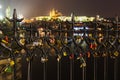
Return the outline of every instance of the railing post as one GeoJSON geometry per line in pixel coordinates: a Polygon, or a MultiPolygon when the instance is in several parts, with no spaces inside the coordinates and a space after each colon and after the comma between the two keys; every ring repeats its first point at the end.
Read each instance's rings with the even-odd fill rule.
{"type": "Polygon", "coordinates": [[[97,80],[97,57],[94,57],[94,80],[97,80]]]}
{"type": "Polygon", "coordinates": [[[106,56],[104,56],[104,80],[107,80],[108,76],[108,55],[106,56]]]}
{"type": "Polygon", "coordinates": [[[114,80],[118,80],[118,60],[119,59],[115,58],[114,63],[114,80]]]}
{"type": "Polygon", "coordinates": [[[61,80],[61,57],[62,56],[58,55],[57,60],[57,80],[61,80]]]}
{"type": "Polygon", "coordinates": [[[28,71],[27,80],[32,80],[32,74],[31,76],[32,71],[31,67],[32,69],[32,62],[33,61],[29,60],[28,65],[28,71]]]}
{"type": "MultiPolygon", "coordinates": [[[[14,33],[13,40],[17,42],[16,40],[17,34],[17,22],[20,22],[24,19],[22,18],[23,19],[18,19],[17,16],[16,9],[14,9],[13,12],[13,17],[14,18],[10,19],[6,17],[8,21],[12,22],[13,23],[13,27],[14,33]]],[[[15,57],[14,52],[15,51],[11,50],[11,55],[13,56],[11,56],[14,62],[14,64],[13,69],[14,67],[13,74],[13,80],[16,80],[17,79],[16,74],[16,55],[15,57]]]]}

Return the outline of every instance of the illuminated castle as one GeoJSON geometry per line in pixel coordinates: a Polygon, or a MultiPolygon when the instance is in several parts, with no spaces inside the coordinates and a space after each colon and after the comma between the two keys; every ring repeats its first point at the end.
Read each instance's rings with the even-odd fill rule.
{"type": "Polygon", "coordinates": [[[53,8],[50,12],[49,16],[53,18],[58,18],[56,17],[62,16],[62,13],[61,13],[54,9],[53,8]]]}
{"type": "MultiPolygon", "coordinates": [[[[40,16],[32,18],[31,20],[48,20],[48,21],[52,19],[58,19],[62,21],[71,21],[71,16],[63,16],[62,13],[54,9],[52,9],[49,14],[49,16],[40,16]]],[[[74,16],[74,19],[75,21],[84,22],[92,21],[96,18],[94,17],[80,16],[74,16]]]]}

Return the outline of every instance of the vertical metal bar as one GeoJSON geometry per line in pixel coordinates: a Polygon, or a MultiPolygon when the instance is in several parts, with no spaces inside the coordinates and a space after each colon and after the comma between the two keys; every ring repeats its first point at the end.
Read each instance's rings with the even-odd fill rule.
{"type": "Polygon", "coordinates": [[[98,58],[94,57],[94,80],[97,80],[97,59],[98,58]]]}
{"type": "Polygon", "coordinates": [[[46,76],[47,72],[46,67],[47,66],[47,62],[45,61],[43,64],[43,80],[46,80],[47,78],[47,74],[46,76]]]}
{"type": "Polygon", "coordinates": [[[57,61],[57,80],[60,80],[60,61],[61,60],[57,61]]]}
{"type": "MultiPolygon", "coordinates": [[[[97,58],[98,57],[94,56],[94,80],[97,80],[97,58]]],[[[94,28],[95,31],[93,35],[96,40],[98,38],[97,33],[97,28],[98,24],[97,26],[98,16],[96,16],[96,21],[95,22],[96,26],[94,28]]],[[[95,53],[96,55],[96,52],[95,53]]]]}
{"type": "Polygon", "coordinates": [[[117,79],[118,77],[118,60],[119,59],[115,58],[114,63],[114,80],[119,80],[117,79]]]}
{"type": "Polygon", "coordinates": [[[45,65],[45,61],[43,64],[43,80],[46,80],[46,72],[45,65]]]}
{"type": "MultiPolygon", "coordinates": [[[[117,80],[118,74],[118,56],[117,56],[114,61],[114,80],[117,80]]],[[[117,27],[116,32],[117,30],[116,35],[117,40],[119,38],[119,34],[118,30],[119,32],[118,23],[119,19],[117,15],[116,18],[116,25],[117,27]]]]}
{"type": "Polygon", "coordinates": [[[61,80],[61,61],[60,59],[59,66],[59,80],[61,80]]]}
{"type": "MultiPolygon", "coordinates": [[[[82,69],[82,80],[86,80],[86,66],[83,66],[82,69]]],[[[85,62],[81,64],[84,64],[86,63],[86,54],[85,57],[83,57],[85,61],[85,62]]]]}
{"type": "Polygon", "coordinates": [[[83,66],[82,71],[82,80],[85,80],[85,68],[83,66]]]}
{"type": "Polygon", "coordinates": [[[83,67],[82,70],[82,80],[86,80],[86,67],[83,67]]]}
{"type": "Polygon", "coordinates": [[[32,80],[32,74],[31,76],[32,71],[31,66],[32,68],[32,61],[30,60],[28,64],[28,75],[27,80],[32,80]]]}
{"type": "Polygon", "coordinates": [[[72,80],[74,80],[74,59],[73,57],[72,64],[72,80]]]}
{"type": "Polygon", "coordinates": [[[13,59],[14,63],[13,70],[13,80],[16,80],[16,61],[14,57],[13,59]]]}
{"type": "MultiPolygon", "coordinates": [[[[86,80],[86,67],[84,67],[84,80],[86,80]]],[[[85,58],[85,63],[86,61],[86,56],[85,58]]]]}
{"type": "Polygon", "coordinates": [[[108,69],[107,71],[108,67],[108,56],[105,56],[104,59],[104,80],[107,80],[108,78],[108,69]]]}
{"type": "MultiPolygon", "coordinates": [[[[74,70],[73,72],[74,68],[73,70],[74,66],[74,56],[73,58],[74,55],[72,52],[71,56],[72,54],[72,58],[70,60],[70,80],[73,80],[74,70]]],[[[74,18],[75,16],[73,12],[71,15],[72,28],[71,28],[73,31],[74,27],[74,18]]],[[[74,31],[71,32],[73,33],[69,36],[72,37],[73,40],[74,36],[73,35],[74,31]]],[[[73,50],[71,51],[73,52],[73,50]]]]}
{"type": "Polygon", "coordinates": [[[72,59],[70,59],[70,80],[72,80],[72,59]]]}
{"type": "Polygon", "coordinates": [[[57,80],[59,80],[59,62],[58,60],[57,67],[57,80]]]}
{"type": "Polygon", "coordinates": [[[73,66],[74,68],[73,64],[74,60],[72,59],[70,59],[70,80],[73,80],[73,66]]]}
{"type": "Polygon", "coordinates": [[[106,80],[106,55],[104,58],[104,80],[106,80]]]}

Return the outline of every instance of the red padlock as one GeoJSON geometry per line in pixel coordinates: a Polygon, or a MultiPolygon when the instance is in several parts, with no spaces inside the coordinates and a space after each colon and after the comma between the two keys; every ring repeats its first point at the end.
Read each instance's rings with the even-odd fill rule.
{"type": "Polygon", "coordinates": [[[74,54],[70,54],[69,58],[72,59],[74,59],[74,54]]]}

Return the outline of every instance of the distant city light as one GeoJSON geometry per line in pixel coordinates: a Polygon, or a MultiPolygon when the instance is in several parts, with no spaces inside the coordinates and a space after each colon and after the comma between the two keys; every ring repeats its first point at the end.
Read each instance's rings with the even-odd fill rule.
{"type": "Polygon", "coordinates": [[[24,18],[22,14],[19,14],[18,17],[19,19],[24,18]]]}
{"type": "Polygon", "coordinates": [[[0,10],[2,7],[2,5],[0,5],[0,10]]]}
{"type": "MultiPolygon", "coordinates": [[[[0,20],[4,20],[2,19],[4,18],[1,12],[1,10],[0,11],[0,20]]],[[[1,8],[2,10],[2,5],[0,5],[0,10],[1,8]]]]}
{"type": "MultiPolygon", "coordinates": [[[[85,27],[82,26],[78,27],[74,27],[75,30],[83,30],[84,28],[85,27]]],[[[87,30],[90,28],[86,27],[85,28],[87,30]]]]}
{"type": "Polygon", "coordinates": [[[0,16],[0,20],[3,20],[4,17],[1,15],[0,16]]]}

